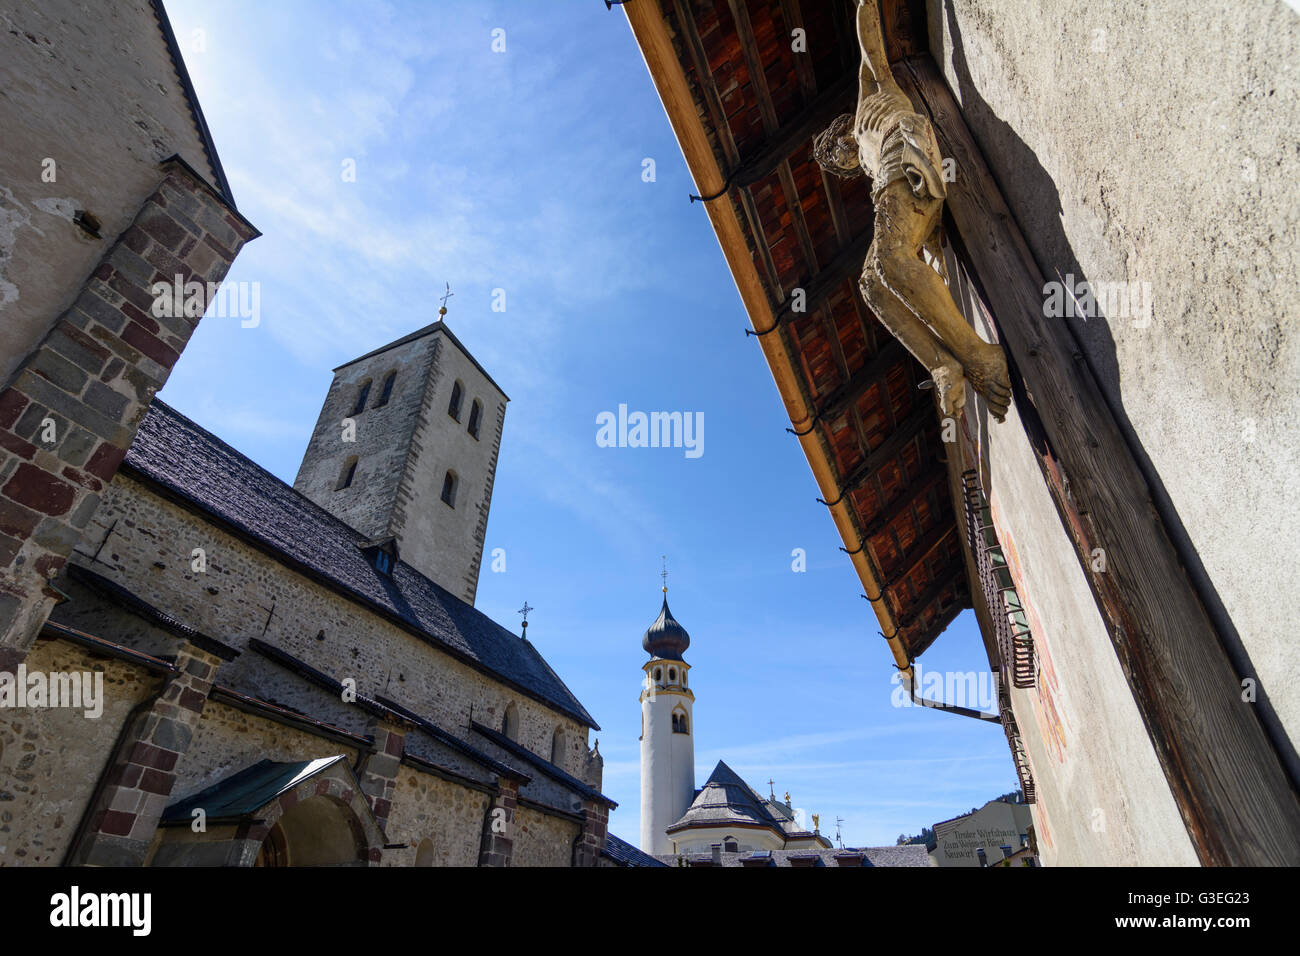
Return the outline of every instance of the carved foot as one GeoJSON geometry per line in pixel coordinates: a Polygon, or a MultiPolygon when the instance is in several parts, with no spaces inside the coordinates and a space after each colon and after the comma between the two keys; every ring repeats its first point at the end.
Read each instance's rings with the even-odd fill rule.
{"type": "Polygon", "coordinates": [[[962,368],[954,361],[940,366],[930,371],[938,396],[941,412],[946,416],[955,416],[965,405],[965,391],[962,368]]]}
{"type": "Polygon", "coordinates": [[[998,422],[1003,422],[1011,400],[1011,387],[1005,357],[1000,347],[987,343],[983,343],[975,363],[965,367],[965,375],[975,389],[986,401],[990,410],[998,422]]]}

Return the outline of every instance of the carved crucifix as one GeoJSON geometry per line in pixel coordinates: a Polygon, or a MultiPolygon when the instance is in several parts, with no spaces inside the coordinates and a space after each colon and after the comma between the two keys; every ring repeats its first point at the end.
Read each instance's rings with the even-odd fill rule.
{"type": "Polygon", "coordinates": [[[965,405],[964,376],[985,400],[997,420],[1003,420],[1010,401],[1010,384],[1002,348],[983,341],[960,314],[942,278],[919,258],[922,248],[938,256],[935,240],[946,193],[939,150],[929,120],[916,112],[890,72],[876,0],[859,0],[856,26],[862,54],[857,112],[840,116],[815,140],[814,155],[822,168],[844,179],[864,174],[871,176],[876,228],[860,280],[861,295],[883,324],[931,374],[944,414],[954,414],[965,405]]]}

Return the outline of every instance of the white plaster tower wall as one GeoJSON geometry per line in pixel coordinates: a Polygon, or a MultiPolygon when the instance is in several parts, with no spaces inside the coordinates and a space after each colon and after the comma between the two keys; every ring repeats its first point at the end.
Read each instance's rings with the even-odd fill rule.
{"type": "Polygon", "coordinates": [[[668,607],[666,593],[660,615],[646,632],[642,644],[651,659],[643,665],[644,676],[640,698],[642,717],[641,755],[641,850],[653,854],[673,853],[672,841],[664,831],[680,819],[692,803],[695,794],[693,693],[689,685],[689,667],[681,657],[691,641],[685,629],[673,619],[668,607]]]}
{"type": "Polygon", "coordinates": [[[694,747],[693,694],[686,685],[688,666],[684,662],[654,658],[645,665],[645,679],[641,696],[643,731],[641,742],[641,849],[651,854],[667,854],[673,852],[672,841],[665,835],[665,829],[680,819],[689,807],[694,797],[694,747]],[[674,715],[685,719],[684,732],[674,715]],[[675,674],[676,680],[669,680],[669,671],[675,674]]]}

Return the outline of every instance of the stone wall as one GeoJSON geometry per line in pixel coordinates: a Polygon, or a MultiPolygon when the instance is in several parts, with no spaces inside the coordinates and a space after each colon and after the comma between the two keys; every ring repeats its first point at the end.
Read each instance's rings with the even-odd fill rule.
{"type": "MultiPolygon", "coordinates": [[[[549,760],[553,731],[560,726],[570,744],[560,765],[578,777],[587,772],[587,728],[465,664],[318,583],[291,571],[262,552],[210,525],[191,512],[154,494],[141,482],[120,474],[109,488],[88,532],[88,552],[100,552],[93,568],[176,618],[245,652],[221,668],[219,681],[268,699],[284,693],[285,675],[247,647],[250,637],[264,640],[340,680],[352,677],[363,695],[381,693],[465,738],[470,719],[498,728],[507,705],[514,702],[519,715],[519,743],[549,760]],[[207,572],[191,570],[193,548],[205,549],[207,572]]],[[[75,626],[79,620],[75,606],[60,608],[60,618],[75,626]]],[[[79,624],[94,633],[91,621],[79,624]]]]}
{"type": "Polygon", "coordinates": [[[61,865],[126,719],[137,705],[152,698],[162,688],[163,678],[133,664],[89,656],[81,647],[58,640],[40,640],[34,645],[25,662],[28,671],[103,673],[104,708],[99,718],[87,718],[82,710],[42,707],[0,710],[0,865],[61,865]]]}
{"type": "Polygon", "coordinates": [[[411,439],[425,395],[426,383],[435,368],[437,341],[427,337],[337,370],[332,380],[293,487],[373,540],[387,535],[411,439]],[[355,458],[357,466],[350,488],[336,488],[348,462],[355,458]],[[391,398],[383,407],[378,404],[386,375],[396,372],[391,398]],[[371,383],[365,410],[353,416],[360,390],[366,382],[371,383]],[[343,420],[350,418],[355,424],[355,441],[343,442],[343,420]]]}
{"type": "Polygon", "coordinates": [[[515,813],[515,834],[512,867],[567,867],[571,865],[573,844],[580,830],[578,823],[521,806],[515,813]]]}
{"type": "Polygon", "coordinates": [[[420,863],[435,866],[477,866],[483,820],[490,800],[488,794],[403,766],[398,775],[396,793],[387,829],[389,843],[409,843],[409,849],[384,851],[384,866],[408,866],[416,864],[421,842],[427,839],[431,842],[430,854],[420,863]]]}

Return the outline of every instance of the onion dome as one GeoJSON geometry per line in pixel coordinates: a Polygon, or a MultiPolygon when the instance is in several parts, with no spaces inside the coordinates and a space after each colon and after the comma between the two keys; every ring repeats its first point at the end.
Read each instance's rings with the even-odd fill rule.
{"type": "Polygon", "coordinates": [[[668,606],[665,593],[662,609],[657,619],[647,630],[643,638],[643,647],[652,657],[673,660],[683,660],[682,655],[689,645],[690,639],[688,632],[674,619],[668,606]]]}

